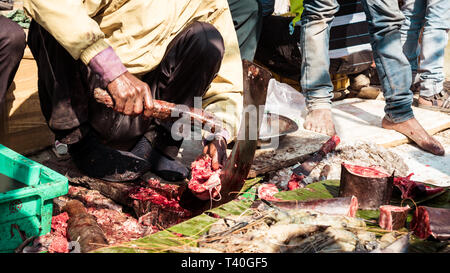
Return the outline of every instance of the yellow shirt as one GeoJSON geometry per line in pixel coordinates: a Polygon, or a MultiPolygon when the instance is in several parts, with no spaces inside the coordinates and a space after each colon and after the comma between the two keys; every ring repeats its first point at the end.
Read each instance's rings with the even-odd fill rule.
{"type": "Polygon", "coordinates": [[[168,45],[185,26],[194,21],[206,22],[215,26],[222,35],[225,45],[225,51],[221,66],[217,76],[203,98],[203,108],[213,113],[224,122],[224,126],[232,136],[236,136],[242,110],[243,96],[242,66],[237,38],[227,0],[72,0],[24,0],[24,8],[28,14],[50,33],[75,59],[81,59],[86,65],[96,55],[107,47],[111,46],[129,71],[135,75],[139,76],[152,70],[161,62],[168,45]]]}

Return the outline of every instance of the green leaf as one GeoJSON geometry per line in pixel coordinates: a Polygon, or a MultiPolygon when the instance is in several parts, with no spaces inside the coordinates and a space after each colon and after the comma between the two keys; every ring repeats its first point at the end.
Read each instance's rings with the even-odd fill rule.
{"type": "Polygon", "coordinates": [[[427,199],[417,204],[419,204],[425,206],[427,206],[439,208],[450,208],[450,189],[447,188],[442,194],[434,195],[433,198],[427,199]]]}
{"type": "Polygon", "coordinates": [[[280,192],[274,195],[274,196],[283,200],[301,200],[322,199],[338,197],[339,188],[340,180],[327,180],[324,181],[313,183],[303,188],[290,191],[286,191],[280,192]]]}
{"type": "Polygon", "coordinates": [[[255,178],[246,180],[240,192],[245,192],[252,187],[260,182],[263,178],[264,177],[257,177],[255,178]]]}
{"type": "Polygon", "coordinates": [[[194,217],[179,224],[173,226],[167,229],[167,230],[172,232],[179,233],[185,236],[192,236],[197,237],[202,234],[207,232],[209,230],[209,226],[218,220],[205,214],[201,214],[201,215],[194,217]]]}
{"type": "Polygon", "coordinates": [[[356,217],[365,219],[371,221],[378,221],[380,213],[379,210],[358,210],[356,214],[356,217]]]}
{"type": "Polygon", "coordinates": [[[168,252],[170,247],[180,246],[185,245],[196,246],[195,239],[208,231],[210,226],[218,220],[214,218],[203,214],[201,214],[182,223],[173,226],[167,229],[136,240],[131,241],[114,246],[99,249],[93,252],[110,253],[139,253],[162,252],[168,252]],[[182,237],[176,235],[182,233],[182,237]]]}
{"type": "Polygon", "coordinates": [[[255,200],[257,195],[256,190],[257,192],[257,188],[258,187],[254,186],[248,190],[241,196],[242,200],[246,200],[253,201],[255,200]]]}
{"type": "Polygon", "coordinates": [[[411,253],[435,253],[450,245],[450,244],[447,240],[447,242],[443,242],[427,240],[422,240],[415,236],[411,236],[410,240],[410,244],[408,248],[408,252],[411,253]]]}
{"type": "Polygon", "coordinates": [[[408,199],[402,200],[400,196],[394,191],[394,192],[391,198],[391,205],[401,206],[405,206],[408,205],[411,207],[415,207],[415,205],[421,205],[433,207],[446,208],[450,208],[450,189],[447,189],[442,192],[429,196],[420,197],[415,199],[414,198],[414,202],[408,199]]]}
{"type": "Polygon", "coordinates": [[[169,247],[179,246],[189,244],[191,245],[196,243],[190,238],[187,239],[177,236],[171,232],[164,230],[153,234],[139,239],[124,243],[114,246],[98,249],[93,252],[100,253],[148,253],[163,252],[167,252],[169,247]]]}
{"type": "Polygon", "coordinates": [[[239,215],[241,214],[250,207],[253,202],[252,201],[244,200],[234,200],[229,202],[211,210],[206,211],[211,212],[216,214],[220,216],[221,217],[227,217],[231,215],[239,215]]]}

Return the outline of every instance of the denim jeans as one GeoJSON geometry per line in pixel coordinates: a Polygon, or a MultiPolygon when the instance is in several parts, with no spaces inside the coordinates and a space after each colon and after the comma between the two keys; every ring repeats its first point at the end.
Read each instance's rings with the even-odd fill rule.
{"type": "Polygon", "coordinates": [[[400,30],[403,47],[403,51],[410,63],[412,71],[413,84],[417,83],[420,87],[420,95],[427,97],[439,93],[443,90],[444,75],[443,71],[444,61],[444,52],[448,39],[448,29],[450,29],[450,0],[404,0],[404,4],[401,8],[405,16],[405,20],[400,30]],[[419,45],[419,37],[423,26],[422,42],[422,46],[419,45]],[[420,54],[420,64],[418,59],[420,54]]]}
{"type": "MultiPolygon", "coordinates": [[[[402,47],[399,30],[405,18],[399,9],[397,0],[361,0],[368,21],[374,58],[386,102],[385,111],[387,118],[393,122],[397,123],[405,121],[414,117],[411,106],[413,95],[409,88],[411,84],[411,69],[407,58],[402,52],[402,47]]],[[[331,102],[333,86],[329,73],[329,57],[328,52],[330,27],[339,6],[336,0],[304,0],[304,10],[301,21],[300,50],[302,57],[300,84],[306,96],[306,102],[309,110],[331,108],[331,102]]]]}

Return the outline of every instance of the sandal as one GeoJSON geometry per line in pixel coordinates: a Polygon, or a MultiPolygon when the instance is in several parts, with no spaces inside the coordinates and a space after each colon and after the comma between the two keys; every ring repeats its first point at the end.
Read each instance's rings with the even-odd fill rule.
{"type": "Polygon", "coordinates": [[[444,90],[439,93],[429,97],[425,97],[421,96],[420,98],[424,99],[431,102],[432,104],[431,106],[429,105],[420,104],[418,100],[417,101],[416,105],[417,107],[431,110],[435,111],[439,111],[443,112],[450,113],[450,95],[444,90]],[[438,101],[443,101],[442,105],[440,106],[439,107],[438,101]]]}

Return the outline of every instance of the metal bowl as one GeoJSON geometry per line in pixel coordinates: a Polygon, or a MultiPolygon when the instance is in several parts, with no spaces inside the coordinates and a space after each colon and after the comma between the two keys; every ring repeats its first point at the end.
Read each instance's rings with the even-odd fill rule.
{"type": "Polygon", "coordinates": [[[275,138],[278,138],[278,142],[282,140],[287,134],[292,133],[298,130],[298,126],[294,121],[287,117],[280,115],[272,113],[265,113],[263,117],[263,122],[262,120],[260,131],[260,135],[258,141],[258,147],[266,147],[268,143],[272,143],[275,138]]]}

